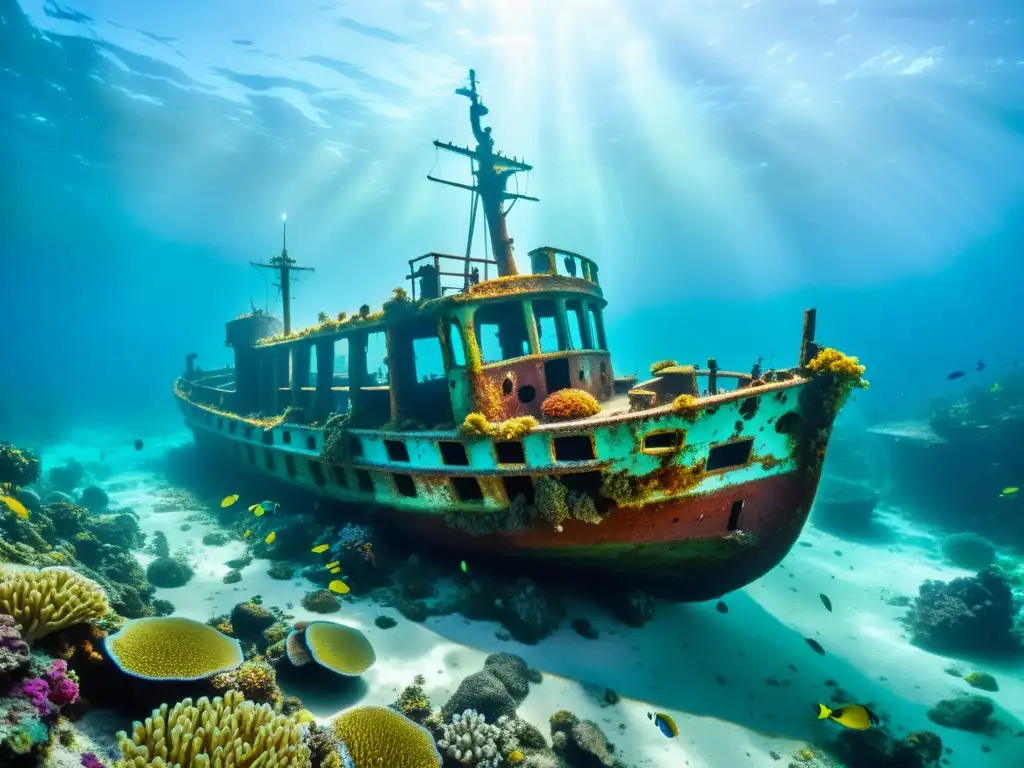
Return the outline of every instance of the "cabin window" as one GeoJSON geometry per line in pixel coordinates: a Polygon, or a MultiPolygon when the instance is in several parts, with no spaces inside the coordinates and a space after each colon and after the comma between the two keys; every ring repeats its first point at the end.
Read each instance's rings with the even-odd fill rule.
{"type": "Polygon", "coordinates": [[[393,462],[399,462],[408,463],[410,459],[408,450],[405,442],[397,440],[385,440],[384,443],[388,459],[393,462]]]}
{"type": "Polygon", "coordinates": [[[374,491],[374,484],[369,472],[363,469],[357,469],[355,472],[357,479],[359,490],[363,492],[372,494],[374,491]]]}
{"type": "Polygon", "coordinates": [[[580,350],[594,348],[589,339],[589,327],[584,315],[584,306],[581,301],[574,300],[565,302],[569,335],[572,349],[580,350]]]}
{"type": "Polygon", "coordinates": [[[446,424],[453,424],[454,420],[441,340],[435,317],[423,316],[389,327],[389,378],[391,401],[395,404],[403,422],[409,422],[429,428],[438,428],[446,424]]]}
{"type": "Polygon", "coordinates": [[[461,327],[456,320],[449,320],[447,325],[448,333],[448,340],[451,357],[451,363],[453,367],[466,367],[466,359],[464,339],[461,327]]]}
{"type": "Polygon", "coordinates": [[[475,312],[475,322],[480,351],[483,364],[522,357],[529,353],[526,323],[522,304],[518,301],[504,301],[480,306],[475,312]]]}
{"type": "Polygon", "coordinates": [[[560,462],[584,461],[596,459],[593,439],[588,435],[574,435],[554,438],[553,443],[555,461],[560,462]]]}
{"type": "Polygon", "coordinates": [[[417,496],[417,491],[413,477],[408,474],[393,474],[393,481],[397,492],[402,496],[412,498],[417,496]]]}
{"type": "Polygon", "coordinates": [[[291,432],[285,429],[282,433],[282,439],[284,443],[290,445],[291,443],[291,432]]]}
{"type": "Polygon", "coordinates": [[[532,302],[534,315],[536,321],[541,354],[567,350],[566,335],[560,328],[556,303],[552,300],[546,299],[539,299],[532,302]]]}
{"type": "Polygon", "coordinates": [[[748,438],[715,445],[710,450],[706,465],[706,471],[710,472],[718,470],[723,470],[744,465],[751,459],[753,444],[753,438],[748,438]]]}
{"type": "Polygon", "coordinates": [[[246,449],[247,447],[247,455],[249,460],[252,465],[256,466],[256,458],[254,449],[251,444],[247,444],[246,449]]]}
{"type": "Polygon", "coordinates": [[[336,465],[332,467],[332,474],[337,485],[348,490],[349,486],[349,482],[344,468],[336,465]]]}
{"type": "Polygon", "coordinates": [[[289,477],[292,478],[296,477],[297,473],[297,468],[294,457],[290,454],[285,455],[286,470],[289,477]]]}
{"type": "Polygon", "coordinates": [[[376,331],[368,334],[367,340],[366,367],[368,381],[366,386],[387,386],[389,382],[389,375],[387,353],[387,340],[385,331],[376,331]]]}
{"type": "Polygon", "coordinates": [[[583,277],[581,260],[576,256],[564,253],[555,253],[555,259],[556,273],[563,276],[581,278],[583,277]]]}
{"type": "Polygon", "coordinates": [[[229,434],[235,435],[237,428],[237,422],[231,420],[228,424],[228,428],[229,434]]]}
{"type": "Polygon", "coordinates": [[[439,441],[438,445],[440,452],[443,464],[450,466],[469,466],[469,460],[465,446],[461,443],[453,441],[439,441]]]}
{"type": "Polygon", "coordinates": [[[644,436],[642,444],[642,452],[650,454],[658,454],[677,450],[682,445],[682,433],[677,430],[663,430],[649,433],[644,436]]]}
{"type": "Polygon", "coordinates": [[[276,468],[273,451],[264,449],[264,457],[265,465],[266,469],[273,472],[276,468]]]}
{"type": "Polygon", "coordinates": [[[326,478],[321,465],[317,462],[312,460],[308,460],[308,465],[312,478],[317,485],[321,487],[325,486],[326,482],[326,478]]]}
{"type": "MultiPolygon", "coordinates": [[[[346,337],[334,341],[331,350],[333,358],[333,369],[330,373],[331,385],[333,393],[333,412],[344,413],[349,412],[351,401],[348,390],[349,380],[349,341],[346,337]]],[[[325,365],[321,373],[325,376],[329,376],[325,365]]]]}
{"type": "Polygon", "coordinates": [[[307,450],[312,451],[316,451],[317,449],[316,437],[313,435],[307,435],[306,442],[306,446],[307,450]]]}
{"type": "Polygon", "coordinates": [[[262,434],[261,439],[262,443],[266,445],[273,445],[274,439],[274,435],[273,431],[269,430],[264,430],[262,434]]]}
{"type": "Polygon", "coordinates": [[[523,443],[519,441],[498,441],[494,443],[497,460],[499,464],[525,464],[525,455],[523,443]]]}
{"type": "Polygon", "coordinates": [[[458,501],[463,502],[479,502],[483,500],[483,493],[480,485],[478,481],[475,477],[452,477],[451,483],[458,501]]]}
{"type": "Polygon", "coordinates": [[[503,484],[509,504],[515,504],[517,497],[522,496],[524,504],[532,504],[535,500],[535,490],[532,478],[527,475],[509,475],[502,478],[503,484]]]}
{"type": "Polygon", "coordinates": [[[740,517],[743,509],[744,501],[742,499],[731,502],[730,514],[727,526],[727,530],[731,532],[739,530],[740,517]]]}
{"type": "Polygon", "coordinates": [[[416,380],[421,383],[446,378],[441,343],[435,334],[425,338],[418,338],[413,341],[414,363],[416,380]]]}

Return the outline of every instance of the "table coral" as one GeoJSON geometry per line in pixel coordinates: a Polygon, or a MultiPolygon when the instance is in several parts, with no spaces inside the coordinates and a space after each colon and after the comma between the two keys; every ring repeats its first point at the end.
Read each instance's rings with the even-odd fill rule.
{"type": "Polygon", "coordinates": [[[39,570],[0,570],[0,613],[9,614],[22,628],[22,636],[29,645],[51,633],[69,626],[101,618],[110,610],[106,595],[99,584],[65,567],[52,567],[39,570]]]}
{"type": "Polygon", "coordinates": [[[375,651],[366,636],[356,628],[338,623],[321,621],[309,623],[304,632],[305,645],[314,661],[321,666],[343,676],[355,677],[360,675],[376,662],[375,651]]]}
{"type": "Polygon", "coordinates": [[[117,737],[122,758],[114,762],[115,768],[164,768],[169,765],[184,768],[210,768],[216,766],[275,768],[309,768],[311,754],[302,739],[302,727],[297,716],[277,715],[270,706],[247,701],[239,691],[230,691],[212,700],[204,697],[195,702],[187,698],[170,708],[165,703],[144,722],[134,722],[131,738],[126,732],[118,732],[117,737]]]}
{"type": "Polygon", "coordinates": [[[238,641],[203,623],[182,617],[145,617],[129,621],[116,633],[105,637],[105,647],[112,661],[125,673],[142,679],[183,681],[203,679],[233,670],[244,661],[242,649],[238,641]]]}

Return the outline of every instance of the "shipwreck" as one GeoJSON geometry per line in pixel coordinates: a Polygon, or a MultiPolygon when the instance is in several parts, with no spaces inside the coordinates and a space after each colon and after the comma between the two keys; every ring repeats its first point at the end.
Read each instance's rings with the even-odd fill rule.
{"type": "Polygon", "coordinates": [[[713,358],[700,367],[666,360],[653,364],[647,380],[615,376],[604,325],[605,305],[597,264],[585,255],[543,246],[528,252],[529,272],[519,273],[506,224],[509,203],[537,199],[508,191],[508,180],[532,166],[496,151],[472,70],[468,84],[456,91],[467,99],[475,148],[435,140],[436,148],[469,158],[474,172],[469,185],[427,176],[472,194],[469,244],[480,207],[490,251],[481,256],[430,253],[408,260],[407,283],[376,311],[365,305],[351,316],[321,314],[316,327],[291,329],[290,282],[301,267],[284,245],[279,255],[260,265],[277,273],[283,304],[282,320],[257,310],[226,323],[226,342],[234,351],[233,367],[200,372],[191,354],[173,392],[199,447],[342,503],[371,505],[390,528],[450,550],[538,561],[657,587],[679,599],[703,600],[740,588],[779,564],[799,535],[813,503],[834,419],[853,388],[866,386],[857,360],[815,343],[815,310],[806,310],[793,368],[736,372],[720,369],[713,358]],[[385,365],[371,371],[367,351],[385,349],[385,365]]]}

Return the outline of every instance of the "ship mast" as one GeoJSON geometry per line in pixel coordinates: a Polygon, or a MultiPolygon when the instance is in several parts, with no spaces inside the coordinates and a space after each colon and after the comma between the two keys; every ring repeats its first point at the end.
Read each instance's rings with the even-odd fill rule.
{"type": "Polygon", "coordinates": [[[288,335],[291,329],[290,285],[292,272],[301,271],[316,271],[312,268],[298,265],[296,260],[288,255],[286,241],[286,235],[287,219],[286,214],[282,214],[282,249],[279,256],[271,257],[268,263],[249,262],[255,267],[273,270],[277,273],[278,282],[273,284],[280,289],[282,298],[283,334],[288,335]]]}
{"type": "MultiPolygon", "coordinates": [[[[505,201],[525,200],[537,202],[538,198],[506,191],[506,185],[510,177],[519,171],[532,171],[532,166],[515,158],[510,158],[495,150],[490,127],[481,127],[481,118],[490,112],[478,97],[475,70],[469,70],[469,87],[460,87],[455,92],[470,99],[470,122],[477,145],[475,149],[455,145],[449,142],[433,141],[434,147],[469,157],[474,167],[473,174],[476,178],[475,185],[467,185],[427,175],[429,180],[467,190],[479,196],[482,203],[489,234],[492,254],[499,276],[518,275],[513,254],[512,242],[507,233],[505,201]]],[[[471,210],[470,233],[475,219],[475,204],[471,210]]]]}

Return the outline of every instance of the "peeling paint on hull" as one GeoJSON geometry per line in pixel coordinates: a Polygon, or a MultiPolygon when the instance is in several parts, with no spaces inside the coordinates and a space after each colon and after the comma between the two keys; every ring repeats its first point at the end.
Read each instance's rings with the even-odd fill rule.
{"type": "Polygon", "coordinates": [[[551,565],[592,570],[633,581],[651,591],[682,600],[707,600],[741,587],[771,570],[785,557],[801,533],[818,483],[795,472],[766,478],[694,498],[634,508],[617,508],[597,526],[568,520],[563,531],[525,531],[472,535],[451,529],[436,517],[395,511],[390,514],[402,531],[457,552],[542,559],[551,565]],[[734,502],[743,499],[743,508],[736,523],[737,533],[721,533],[728,525],[734,502]]]}

